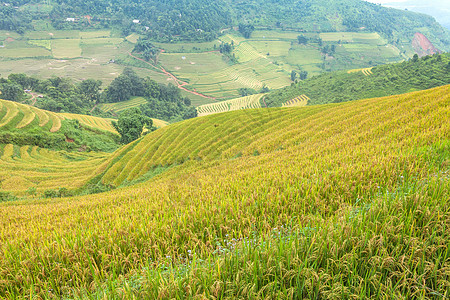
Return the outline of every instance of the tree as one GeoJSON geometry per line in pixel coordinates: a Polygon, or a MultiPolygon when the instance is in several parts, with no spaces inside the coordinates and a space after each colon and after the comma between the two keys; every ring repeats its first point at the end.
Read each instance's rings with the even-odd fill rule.
{"type": "Polygon", "coordinates": [[[127,144],[139,138],[140,137],[145,126],[151,127],[153,123],[150,118],[142,114],[140,109],[136,108],[132,108],[124,111],[119,117],[118,122],[113,121],[112,124],[114,128],[118,131],[121,136],[121,143],[127,144]]]}
{"type": "Polygon", "coordinates": [[[92,102],[96,102],[99,100],[100,96],[100,88],[102,84],[101,80],[88,79],[87,80],[83,80],[78,86],[79,92],[85,96],[87,100],[92,102]]]}
{"type": "Polygon", "coordinates": [[[290,75],[291,81],[295,81],[295,80],[297,77],[297,72],[294,70],[292,70],[290,75]]]}
{"type": "Polygon", "coordinates": [[[300,72],[299,77],[301,80],[305,80],[307,78],[308,74],[308,72],[303,70],[301,71],[300,72]]]}
{"type": "Polygon", "coordinates": [[[298,37],[297,35],[298,44],[302,44],[306,45],[308,41],[308,39],[303,35],[299,35],[298,37]]]}
{"type": "Polygon", "coordinates": [[[413,59],[412,57],[412,62],[417,62],[419,58],[418,54],[414,54],[413,59]]]}
{"type": "Polygon", "coordinates": [[[18,84],[12,83],[4,83],[0,85],[0,98],[7,100],[18,101],[22,99],[23,93],[23,89],[18,84]]]}
{"type": "Polygon", "coordinates": [[[251,35],[254,30],[255,29],[253,25],[249,24],[239,24],[239,26],[238,28],[240,33],[246,38],[250,38],[251,35]]]}

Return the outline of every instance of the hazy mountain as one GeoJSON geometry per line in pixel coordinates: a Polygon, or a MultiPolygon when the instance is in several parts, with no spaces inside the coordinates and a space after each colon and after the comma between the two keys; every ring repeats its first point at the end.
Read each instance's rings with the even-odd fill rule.
{"type": "Polygon", "coordinates": [[[450,1],[446,0],[435,0],[431,1],[425,0],[366,0],[369,2],[376,3],[380,3],[385,6],[401,9],[407,9],[412,11],[424,13],[435,17],[437,21],[450,30],[450,1]]]}

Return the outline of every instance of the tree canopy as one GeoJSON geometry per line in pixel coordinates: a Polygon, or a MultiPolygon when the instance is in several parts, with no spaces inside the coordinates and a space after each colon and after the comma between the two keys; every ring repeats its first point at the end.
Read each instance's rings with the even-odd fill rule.
{"type": "Polygon", "coordinates": [[[113,127],[118,131],[121,136],[121,143],[127,144],[139,138],[143,131],[144,127],[151,128],[153,123],[152,119],[142,114],[139,108],[131,108],[122,112],[119,117],[117,122],[115,121],[112,122],[113,127]]]}

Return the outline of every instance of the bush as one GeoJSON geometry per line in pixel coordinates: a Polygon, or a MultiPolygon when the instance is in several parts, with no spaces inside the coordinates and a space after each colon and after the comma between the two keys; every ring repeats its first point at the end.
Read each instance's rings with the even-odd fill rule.
{"type": "Polygon", "coordinates": [[[43,197],[46,198],[57,198],[73,196],[73,193],[66,188],[63,187],[56,190],[52,189],[45,190],[43,194],[43,197]]]}
{"type": "Polygon", "coordinates": [[[16,196],[9,192],[4,191],[0,191],[0,202],[4,202],[17,200],[17,196],[16,196]]]}

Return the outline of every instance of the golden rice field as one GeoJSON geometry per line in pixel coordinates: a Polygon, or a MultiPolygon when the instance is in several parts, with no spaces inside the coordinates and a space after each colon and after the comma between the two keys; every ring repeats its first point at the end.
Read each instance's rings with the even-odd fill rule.
{"type": "Polygon", "coordinates": [[[346,72],[349,73],[353,73],[362,72],[365,76],[369,76],[373,74],[372,69],[373,69],[371,66],[370,68],[356,69],[350,70],[346,72]]]}
{"type": "MultiPolygon", "coordinates": [[[[450,296],[450,184],[450,85],[430,90],[395,96],[319,106],[242,110],[187,120],[160,129],[106,157],[92,157],[92,165],[106,166],[100,177],[103,182],[117,185],[161,168],[166,170],[146,182],[100,194],[49,200],[26,200],[0,204],[0,298],[47,299],[57,298],[88,299],[444,299],[450,296]]],[[[2,157],[2,164],[11,156],[11,148],[2,157]]]]}
{"type": "Polygon", "coordinates": [[[107,162],[108,154],[91,152],[87,153],[71,153],[63,151],[54,151],[40,148],[36,146],[18,146],[9,144],[7,145],[0,145],[0,189],[4,191],[9,191],[21,196],[26,196],[28,191],[35,189],[36,194],[41,194],[47,189],[65,188],[75,190],[83,187],[92,176],[92,174],[97,174],[104,170],[107,162]]]}
{"type": "Polygon", "coordinates": [[[61,127],[61,121],[65,119],[77,119],[82,125],[93,128],[116,133],[116,131],[111,124],[111,120],[92,116],[81,115],[66,113],[56,113],[39,109],[31,106],[11,101],[3,100],[0,99],[0,128],[5,129],[24,129],[36,127],[40,127],[44,130],[47,130],[51,132],[57,132],[61,127]]]}
{"type": "Polygon", "coordinates": [[[307,105],[310,98],[303,94],[286,102],[282,104],[282,107],[294,107],[292,106],[302,107],[307,105]]]}
{"type": "Polygon", "coordinates": [[[255,108],[261,108],[260,100],[264,94],[255,94],[257,95],[252,95],[238,98],[230,100],[213,103],[202,105],[197,108],[198,116],[203,116],[211,114],[238,110],[242,109],[255,108]]]}

